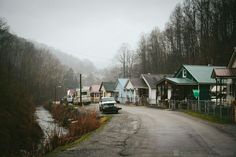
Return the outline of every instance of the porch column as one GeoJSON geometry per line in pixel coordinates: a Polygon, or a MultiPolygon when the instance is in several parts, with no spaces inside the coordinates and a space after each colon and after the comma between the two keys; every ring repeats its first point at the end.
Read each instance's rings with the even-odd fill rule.
{"type": "Polygon", "coordinates": [[[222,78],[220,78],[220,117],[222,117],[222,78]]]}
{"type": "Polygon", "coordinates": [[[217,87],[218,89],[218,81],[216,77],[216,104],[217,106],[217,102],[218,98],[217,97],[218,91],[217,87]]]}
{"type": "Polygon", "coordinates": [[[198,83],[198,90],[199,94],[198,99],[198,111],[200,111],[200,85],[198,83]]]}

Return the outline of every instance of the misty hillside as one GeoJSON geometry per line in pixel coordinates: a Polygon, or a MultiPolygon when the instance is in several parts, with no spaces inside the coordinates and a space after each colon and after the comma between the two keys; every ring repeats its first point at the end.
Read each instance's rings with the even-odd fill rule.
{"type": "Polygon", "coordinates": [[[82,74],[83,76],[83,85],[87,85],[86,86],[94,84],[100,84],[100,77],[96,74],[99,73],[95,66],[91,61],[87,59],[83,59],[83,60],[66,53],[56,49],[48,46],[44,44],[39,43],[34,41],[32,41],[35,45],[35,46],[39,48],[43,48],[48,49],[50,53],[51,53],[58,58],[61,63],[62,64],[69,68],[72,68],[77,74],[77,78],[79,78],[79,74],[82,74]]]}
{"type": "Polygon", "coordinates": [[[92,72],[96,72],[97,70],[93,63],[89,60],[87,59],[83,59],[83,60],[73,56],[60,51],[55,49],[51,49],[50,47],[50,52],[51,52],[59,59],[61,63],[73,69],[75,72],[84,74],[88,74],[92,72]]]}
{"type": "Polygon", "coordinates": [[[97,71],[96,67],[94,65],[91,61],[87,59],[83,59],[83,60],[78,58],[74,56],[61,51],[56,49],[52,47],[50,47],[44,44],[33,41],[36,47],[40,48],[44,48],[47,49],[58,58],[61,63],[66,66],[73,69],[76,73],[88,74],[92,72],[92,73],[97,71]]]}

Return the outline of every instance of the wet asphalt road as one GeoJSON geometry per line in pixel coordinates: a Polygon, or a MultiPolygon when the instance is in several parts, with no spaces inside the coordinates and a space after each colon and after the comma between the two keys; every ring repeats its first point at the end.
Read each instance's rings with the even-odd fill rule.
{"type": "Polygon", "coordinates": [[[170,157],[174,156],[189,157],[236,157],[236,126],[228,125],[222,125],[209,123],[178,112],[154,109],[145,107],[135,107],[121,106],[122,108],[119,114],[115,115],[109,123],[101,130],[92,135],[91,138],[77,146],[67,150],[67,151],[60,153],[59,157],[88,157],[86,156],[97,157],[135,156],[146,157],[170,157]]]}

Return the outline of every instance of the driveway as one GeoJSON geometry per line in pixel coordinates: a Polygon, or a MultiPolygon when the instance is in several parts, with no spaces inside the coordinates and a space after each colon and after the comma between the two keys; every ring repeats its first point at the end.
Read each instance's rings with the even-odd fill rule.
{"type": "Polygon", "coordinates": [[[67,150],[59,155],[61,157],[75,157],[79,156],[85,157],[89,156],[94,157],[113,157],[120,156],[163,157],[181,156],[186,157],[236,157],[236,129],[235,125],[222,125],[209,123],[178,112],[141,107],[135,107],[121,106],[122,108],[119,114],[115,115],[109,123],[101,130],[91,136],[91,138],[77,146],[67,150]]]}

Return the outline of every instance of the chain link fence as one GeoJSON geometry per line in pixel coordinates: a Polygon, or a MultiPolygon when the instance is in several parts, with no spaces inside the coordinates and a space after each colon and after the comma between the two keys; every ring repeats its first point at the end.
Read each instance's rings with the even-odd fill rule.
{"type": "Polygon", "coordinates": [[[173,110],[184,110],[198,112],[205,114],[214,116],[224,120],[230,121],[234,121],[235,119],[235,106],[231,105],[225,103],[220,105],[220,104],[213,101],[201,100],[184,100],[180,101],[176,100],[170,100],[168,104],[168,107],[173,110]]]}

